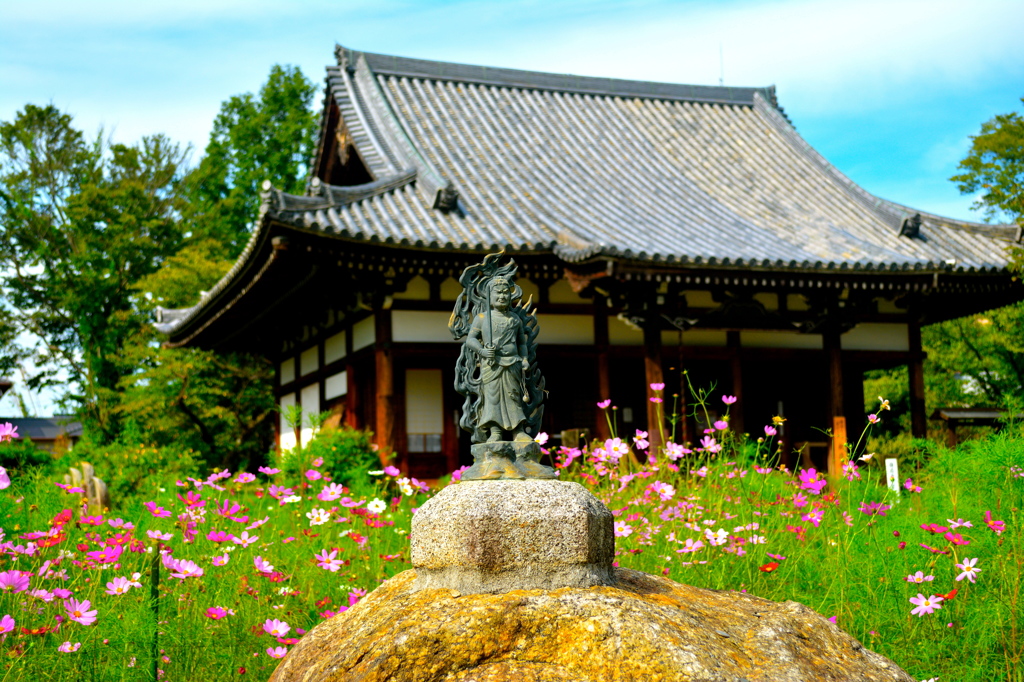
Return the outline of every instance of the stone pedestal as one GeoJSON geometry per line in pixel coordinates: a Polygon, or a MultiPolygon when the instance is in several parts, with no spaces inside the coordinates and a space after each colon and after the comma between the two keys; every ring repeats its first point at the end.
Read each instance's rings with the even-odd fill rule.
{"type": "Polygon", "coordinates": [[[454,590],[462,594],[502,593],[519,589],[555,589],[565,587],[583,588],[613,583],[612,563],[614,552],[613,517],[604,505],[579,484],[554,480],[482,480],[463,482],[443,489],[418,510],[413,519],[411,538],[411,561],[416,570],[415,590],[440,588],[454,590]]]}
{"type": "Polygon", "coordinates": [[[540,445],[531,439],[524,441],[503,441],[478,443],[471,446],[471,452],[474,458],[474,464],[462,474],[461,480],[466,481],[474,480],[523,479],[556,479],[556,473],[552,468],[540,463],[541,449],[540,445]]]}

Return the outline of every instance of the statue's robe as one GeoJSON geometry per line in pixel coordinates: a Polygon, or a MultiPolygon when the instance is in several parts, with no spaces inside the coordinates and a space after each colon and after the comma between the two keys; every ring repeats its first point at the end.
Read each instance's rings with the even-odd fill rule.
{"type": "MultiPolygon", "coordinates": [[[[525,388],[522,364],[518,342],[522,332],[522,322],[514,315],[492,311],[491,321],[493,345],[496,349],[494,358],[480,358],[480,371],[482,399],[478,411],[477,425],[484,430],[496,425],[506,431],[513,431],[526,420],[523,404],[525,388]]],[[[480,314],[474,319],[473,330],[482,339],[487,339],[482,327],[487,324],[486,315],[480,314]]]]}

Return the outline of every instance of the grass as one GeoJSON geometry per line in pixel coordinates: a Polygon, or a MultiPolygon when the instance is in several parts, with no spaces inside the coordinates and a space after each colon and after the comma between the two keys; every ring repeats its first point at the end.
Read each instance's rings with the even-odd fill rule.
{"type": "MultiPolygon", "coordinates": [[[[1024,556],[1019,529],[1024,480],[1024,440],[1012,431],[950,450],[932,444],[926,465],[899,496],[885,487],[879,454],[844,477],[826,481],[816,472],[787,473],[771,466],[772,439],[743,443],[726,429],[709,434],[717,440],[673,461],[664,455],[650,461],[640,446],[623,456],[624,440],[595,445],[588,451],[552,450],[562,478],[583,483],[616,514],[617,563],[700,587],[741,590],[775,600],[796,600],[835,620],[855,638],[899,664],[918,679],[1019,682],[1024,644],[1020,605],[1024,556]],[[931,615],[913,616],[910,597],[947,594],[958,591],[931,615]],[[955,528],[960,545],[920,527],[929,524],[950,525],[946,519],[971,521],[972,527],[955,528]],[[977,583],[956,579],[965,558],[977,558],[977,583]],[[904,579],[918,570],[935,578],[919,585],[904,579]],[[891,506],[883,514],[863,512],[871,502],[891,506]]],[[[365,477],[334,499],[318,499],[328,482],[314,461],[285,473],[213,476],[204,480],[168,480],[149,498],[129,498],[100,519],[82,512],[80,493],[56,487],[54,475],[12,472],[12,486],[0,492],[0,522],[6,533],[0,573],[0,610],[16,621],[2,643],[1,680],[266,679],[278,662],[267,649],[289,648],[304,631],[352,605],[386,578],[408,568],[408,536],[413,511],[429,498],[410,481],[386,474],[365,477]],[[65,600],[49,595],[60,587],[98,612],[89,626],[68,620],[65,600]],[[118,595],[107,594],[107,584],[137,573],[140,586],[118,595]],[[249,546],[209,538],[214,531],[260,538],[249,546]],[[275,619],[288,623],[289,633],[278,639],[265,632],[263,624],[275,619]],[[29,589],[19,590],[19,572],[31,573],[29,589]],[[70,654],[57,651],[64,642],[82,645],[70,654]],[[170,541],[150,538],[149,531],[172,534],[170,541]],[[222,607],[229,615],[212,619],[210,608],[222,607]],[[118,518],[135,526],[115,528],[118,518]],[[325,510],[323,524],[313,509],[325,510]]]]}

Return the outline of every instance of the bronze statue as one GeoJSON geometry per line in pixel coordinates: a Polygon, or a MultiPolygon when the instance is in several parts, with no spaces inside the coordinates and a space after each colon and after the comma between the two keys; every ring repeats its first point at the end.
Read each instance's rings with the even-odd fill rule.
{"type": "Polygon", "coordinates": [[[461,476],[463,480],[511,478],[554,478],[552,468],[539,464],[540,446],[534,441],[543,413],[544,381],[536,362],[536,339],[539,329],[530,300],[522,301],[522,290],[513,281],[518,266],[510,259],[506,265],[500,265],[503,253],[486,255],[483,262],[466,268],[459,280],[464,289],[457,299],[448,327],[455,338],[464,340],[456,369],[455,389],[465,397],[460,426],[472,434],[474,465],[461,476]]]}

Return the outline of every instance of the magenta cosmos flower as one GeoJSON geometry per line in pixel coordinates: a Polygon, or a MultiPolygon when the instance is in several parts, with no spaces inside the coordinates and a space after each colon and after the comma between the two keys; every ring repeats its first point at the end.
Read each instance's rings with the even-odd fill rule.
{"type": "Polygon", "coordinates": [[[736,403],[738,399],[736,396],[727,395],[723,395],[722,400],[724,404],[729,405],[736,403]]]}
{"type": "Polygon", "coordinates": [[[8,614],[5,614],[0,620],[0,634],[10,632],[14,630],[16,623],[14,619],[8,614]]]}
{"type": "Polygon", "coordinates": [[[0,467],[0,489],[5,489],[9,487],[11,483],[8,473],[4,467],[0,467]]]}
{"type": "Polygon", "coordinates": [[[18,438],[20,437],[17,432],[17,426],[15,426],[9,422],[0,425],[0,442],[9,441],[14,438],[18,438]]]}
{"type": "Polygon", "coordinates": [[[318,566],[323,569],[335,572],[340,569],[342,565],[342,561],[336,558],[338,554],[337,550],[329,551],[325,549],[320,553],[314,555],[318,566]]]}
{"type": "Polygon", "coordinates": [[[75,599],[68,599],[65,604],[65,608],[67,612],[69,619],[86,626],[90,625],[96,622],[96,610],[88,610],[91,605],[90,600],[79,601],[75,599]]]}
{"type": "Polygon", "coordinates": [[[601,409],[606,409],[610,407],[612,402],[610,399],[606,399],[597,403],[597,406],[601,409]]]}
{"type": "Polygon", "coordinates": [[[215,620],[220,620],[228,615],[228,610],[221,607],[209,607],[204,614],[208,618],[215,620]]]}

